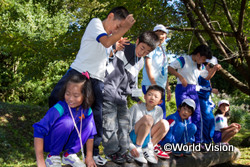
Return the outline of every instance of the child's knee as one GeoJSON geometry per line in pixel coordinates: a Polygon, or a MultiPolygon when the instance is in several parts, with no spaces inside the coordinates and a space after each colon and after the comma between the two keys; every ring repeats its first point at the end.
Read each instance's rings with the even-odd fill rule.
{"type": "Polygon", "coordinates": [[[189,128],[191,132],[192,131],[195,133],[197,130],[197,126],[194,124],[192,123],[188,125],[188,130],[189,128]]]}
{"type": "Polygon", "coordinates": [[[148,115],[144,115],[142,118],[143,122],[142,120],[142,123],[147,126],[152,126],[154,122],[154,120],[152,116],[148,115]]]}
{"type": "Polygon", "coordinates": [[[166,132],[166,134],[169,130],[169,124],[167,120],[163,119],[158,122],[160,127],[163,131],[164,132],[166,132]]]}
{"type": "Polygon", "coordinates": [[[182,130],[181,131],[185,129],[185,127],[184,123],[180,122],[178,122],[176,126],[176,129],[182,130]]]}

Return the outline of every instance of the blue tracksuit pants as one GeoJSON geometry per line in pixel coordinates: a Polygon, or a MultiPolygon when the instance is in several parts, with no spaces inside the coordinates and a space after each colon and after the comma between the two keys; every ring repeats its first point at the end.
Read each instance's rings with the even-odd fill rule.
{"type": "Polygon", "coordinates": [[[182,144],[192,143],[192,138],[196,132],[197,129],[195,125],[192,123],[186,125],[182,122],[176,122],[176,124],[174,128],[170,128],[169,132],[167,134],[163,139],[163,140],[158,143],[164,148],[164,144],[169,143],[184,143],[182,144]]]}
{"type": "Polygon", "coordinates": [[[206,100],[201,98],[199,99],[200,103],[200,107],[202,116],[202,129],[203,139],[203,143],[210,143],[212,142],[212,138],[214,134],[215,125],[214,121],[213,108],[211,108],[209,100],[206,100]]]}

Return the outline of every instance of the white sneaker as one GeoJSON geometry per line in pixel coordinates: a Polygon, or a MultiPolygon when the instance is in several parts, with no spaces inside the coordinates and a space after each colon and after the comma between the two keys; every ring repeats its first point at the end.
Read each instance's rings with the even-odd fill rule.
{"type": "Polygon", "coordinates": [[[99,155],[95,156],[93,156],[93,158],[96,164],[99,165],[103,166],[104,165],[107,163],[107,160],[99,155]]]}
{"type": "Polygon", "coordinates": [[[61,164],[61,157],[59,156],[52,156],[48,157],[48,155],[45,161],[46,167],[62,167],[61,164]]]}
{"type": "Polygon", "coordinates": [[[63,156],[62,161],[64,164],[68,164],[72,166],[73,167],[86,167],[86,166],[80,159],[76,154],[69,154],[67,157],[63,156]]]}
{"type": "Polygon", "coordinates": [[[137,162],[138,160],[138,162],[146,164],[147,162],[147,161],[144,157],[143,152],[141,147],[138,147],[136,148],[139,154],[139,157],[136,157],[132,156],[129,152],[129,155],[133,157],[137,162]]]}
{"type": "Polygon", "coordinates": [[[147,161],[153,164],[157,164],[158,162],[158,160],[155,155],[153,149],[151,149],[147,147],[142,149],[143,150],[143,154],[147,161]]]}

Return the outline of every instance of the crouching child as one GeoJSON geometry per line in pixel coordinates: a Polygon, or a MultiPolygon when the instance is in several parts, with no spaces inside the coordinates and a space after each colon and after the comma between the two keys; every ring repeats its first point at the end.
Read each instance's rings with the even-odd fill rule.
{"type": "MultiPolygon", "coordinates": [[[[159,144],[160,144],[162,149],[166,143],[169,143],[174,145],[179,144],[190,144],[194,142],[194,134],[196,133],[197,129],[196,125],[190,122],[189,118],[194,112],[196,105],[193,99],[184,99],[179,107],[175,113],[170,115],[166,118],[169,123],[170,128],[167,134],[159,144]]],[[[190,149],[189,151],[185,151],[177,149],[178,150],[172,150],[173,153],[178,156],[182,156],[184,154],[191,154],[190,149]]],[[[164,150],[167,151],[171,151],[169,150],[164,150]]],[[[158,153],[157,156],[159,156],[158,153]]]]}
{"type": "Polygon", "coordinates": [[[162,103],[163,93],[164,93],[164,89],[157,85],[151,85],[147,90],[146,94],[144,96],[145,102],[138,104],[133,105],[130,109],[130,126],[131,126],[129,134],[130,138],[129,143],[130,154],[134,157],[135,160],[141,163],[147,163],[147,161],[154,164],[158,164],[158,160],[154,153],[154,147],[167,133],[169,129],[169,125],[167,121],[163,117],[163,113],[161,107],[157,106],[157,105],[162,103]]]}

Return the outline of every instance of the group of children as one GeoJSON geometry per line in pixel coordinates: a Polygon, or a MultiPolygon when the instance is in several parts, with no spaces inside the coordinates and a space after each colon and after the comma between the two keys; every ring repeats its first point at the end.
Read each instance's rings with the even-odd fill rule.
{"type": "MultiPolygon", "coordinates": [[[[168,31],[163,25],[156,25],[153,31],[146,31],[139,35],[134,45],[122,36],[130,29],[135,22],[133,16],[123,7],[116,7],[110,11],[106,19],[102,21],[97,18],[92,19],[88,25],[82,38],[80,49],[74,61],[67,72],[57,84],[49,97],[49,104],[50,108],[44,117],[38,122],[34,124],[34,144],[37,162],[37,166],[61,166],[61,161],[74,167],[104,165],[108,161],[99,155],[99,146],[102,141],[106,157],[117,163],[130,162],[134,159],[142,163],[157,163],[158,158],[169,158],[169,153],[163,149],[166,143],[202,143],[201,120],[202,113],[200,109],[199,97],[197,93],[198,77],[201,76],[207,80],[211,78],[219,67],[215,66],[210,70],[204,70],[203,64],[207,59],[211,59],[211,50],[205,45],[198,46],[190,56],[182,56],[170,64],[165,49],[165,42],[168,31]],[[176,96],[177,111],[166,118],[165,91],[167,91],[167,100],[171,99],[171,92],[168,82],[168,72],[177,77],[176,96]],[[138,73],[143,68],[142,90],[138,88],[138,73]],[[128,110],[127,99],[129,94],[137,103],[128,110]],[[81,150],[83,162],[76,154],[81,150]],[[42,153],[49,152],[45,161],[42,153]],[[143,91],[145,102],[140,101],[143,91]],[[64,152],[61,160],[60,152],[64,152]]],[[[219,117],[215,119],[220,128],[215,128],[216,141],[228,142],[235,133],[240,128],[239,124],[226,125],[227,120],[223,117],[228,111],[224,104],[230,105],[224,102],[219,105],[219,117]]]]}

